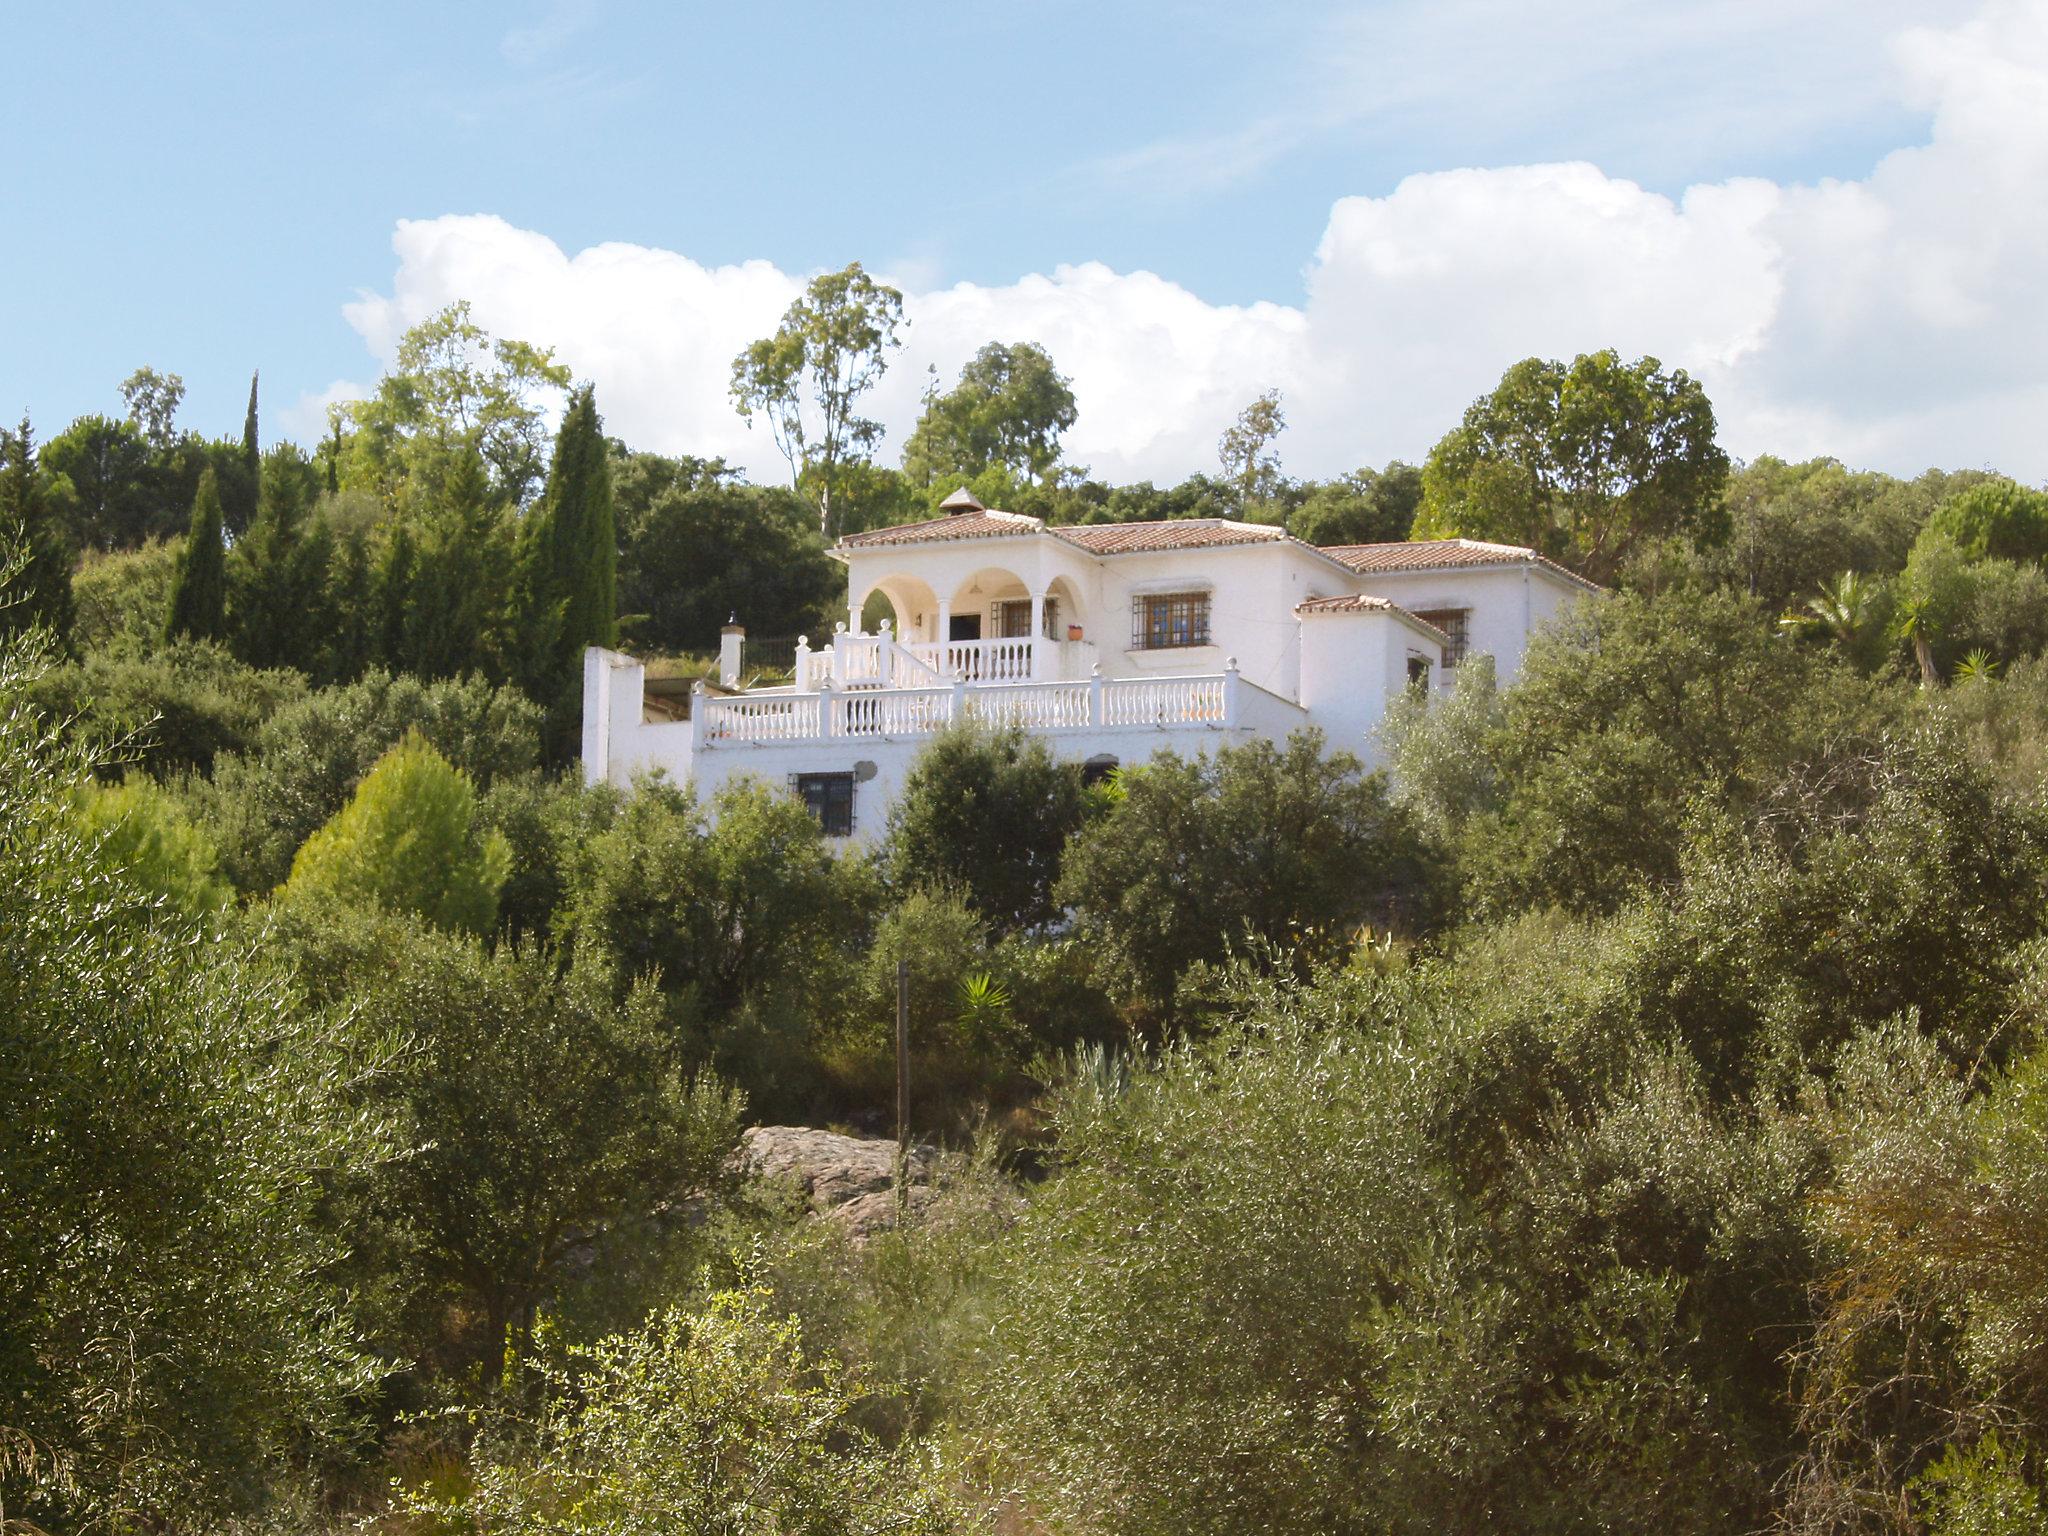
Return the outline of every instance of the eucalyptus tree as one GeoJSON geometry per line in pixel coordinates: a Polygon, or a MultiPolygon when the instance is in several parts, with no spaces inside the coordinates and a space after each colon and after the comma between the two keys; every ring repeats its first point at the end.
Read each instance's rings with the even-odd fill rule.
{"type": "Polygon", "coordinates": [[[1059,438],[1078,418],[1071,380],[1059,373],[1048,351],[1033,342],[1007,344],[990,342],[968,360],[954,389],[938,394],[935,378],[920,420],[904,445],[904,476],[923,488],[934,489],[940,481],[970,480],[991,466],[1001,466],[1019,477],[1046,483],[1054,477],[1060,462],[1059,438]]]}
{"type": "Polygon", "coordinates": [[[904,324],[900,291],[874,281],[856,261],[840,271],[818,276],[785,312],[774,334],[753,342],[733,360],[731,393],[740,416],[751,426],[756,416],[765,417],[777,446],[790,465],[793,486],[815,502],[822,534],[829,538],[839,531],[832,502],[848,466],[866,462],[884,432],[881,422],[857,414],[857,403],[886,373],[889,352],[901,346],[898,333],[904,324]]]}
{"type": "Polygon", "coordinates": [[[1287,426],[1278,389],[1268,389],[1242,410],[1219,439],[1218,454],[1224,478],[1236,487],[1240,514],[1272,501],[1281,488],[1280,460],[1270,447],[1287,426]]]}
{"type": "Polygon", "coordinates": [[[434,495],[467,452],[478,453],[489,470],[494,492],[509,504],[526,505],[541,487],[546,472],[547,404],[571,383],[569,368],[555,361],[552,351],[523,341],[495,338],[473,320],[469,303],[459,300],[408,330],[400,340],[395,369],[380,380],[374,396],[339,408],[352,428],[352,464],[343,470],[344,482],[355,477],[392,496],[403,490],[434,495]]]}

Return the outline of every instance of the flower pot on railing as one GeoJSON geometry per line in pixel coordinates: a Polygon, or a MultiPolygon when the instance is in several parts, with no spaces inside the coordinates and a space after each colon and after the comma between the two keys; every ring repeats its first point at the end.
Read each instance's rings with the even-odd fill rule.
{"type": "Polygon", "coordinates": [[[1067,625],[1066,637],[1069,642],[1078,642],[1084,640],[1084,633],[1083,626],[1076,624],[1067,625]]]}

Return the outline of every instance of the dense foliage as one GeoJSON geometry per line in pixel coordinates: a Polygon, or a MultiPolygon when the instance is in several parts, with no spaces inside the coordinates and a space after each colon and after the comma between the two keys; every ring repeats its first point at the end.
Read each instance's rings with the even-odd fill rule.
{"type": "Polygon", "coordinates": [[[790,453],[789,487],[605,439],[594,394],[538,347],[490,337],[457,305],[404,337],[393,372],[314,449],[261,441],[257,394],[232,438],[180,429],[181,380],[143,368],[122,385],[126,414],[0,435],[0,538],[8,539],[0,708],[0,1527],[63,1532],[554,1530],[1173,1532],[1700,1531],[1953,1536],[2040,1529],[2048,1464],[2048,494],[1978,470],[1894,479],[1825,461],[1726,463],[1699,383],[1648,358],[1518,362],[1427,458],[1310,483],[1283,472],[1284,402],[1254,380],[1209,472],[1170,486],[1103,484],[1060,457],[1075,400],[1041,347],[991,343],[927,406],[898,470],[860,412],[902,325],[896,296],[855,267],[824,275],[734,370],[736,399],[790,453]],[[1309,736],[1087,773],[1026,733],[966,725],[929,744],[887,825],[836,841],[781,784],[585,786],[571,759],[580,649],[616,639],[693,676],[733,616],[762,638],[826,633],[844,592],[829,534],[919,516],[963,480],[985,501],[1065,522],[1251,516],[1325,545],[1452,534],[1526,542],[1613,587],[1538,638],[1511,689],[1473,654],[1448,695],[1397,704],[1368,765],[1309,736]],[[898,976],[906,985],[913,1126],[941,1173],[865,1226],[810,1216],[792,1192],[735,1177],[743,1123],[890,1127],[898,976]]]}

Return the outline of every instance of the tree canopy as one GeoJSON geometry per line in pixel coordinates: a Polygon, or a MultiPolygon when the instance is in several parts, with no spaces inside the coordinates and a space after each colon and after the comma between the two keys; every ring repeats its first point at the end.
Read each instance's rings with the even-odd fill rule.
{"type": "Polygon", "coordinates": [[[1711,545],[1725,526],[1719,502],[1730,462],[1715,441],[1714,411],[1700,383],[1681,369],[1666,372],[1655,357],[1626,363],[1612,350],[1580,355],[1569,364],[1532,358],[1511,366],[1496,389],[1470,406],[1462,423],[1436,444],[1425,465],[1423,506],[1413,537],[1464,536],[1530,546],[1603,583],[1615,579],[1632,551],[1650,539],[1680,532],[1711,545]]]}
{"type": "Polygon", "coordinates": [[[541,489],[547,466],[545,425],[550,402],[570,386],[571,374],[548,350],[517,340],[495,338],[473,319],[468,301],[457,301],[406,331],[399,341],[396,364],[370,398],[336,407],[336,421],[351,428],[352,461],[344,476],[395,498],[402,490],[425,496],[437,492],[467,453],[479,456],[487,469],[493,494],[510,504],[524,505],[541,489]]]}
{"type": "Polygon", "coordinates": [[[965,365],[954,388],[940,395],[934,382],[918,422],[904,443],[902,464],[905,477],[926,491],[947,492],[996,465],[1021,479],[1049,483],[1060,465],[1060,437],[1078,418],[1070,380],[1058,372],[1048,351],[1031,341],[1009,345],[993,342],[984,345],[965,365]]]}

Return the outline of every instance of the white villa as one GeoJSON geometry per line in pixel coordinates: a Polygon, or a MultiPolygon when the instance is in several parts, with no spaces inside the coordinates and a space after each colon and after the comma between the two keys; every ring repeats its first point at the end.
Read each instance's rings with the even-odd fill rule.
{"type": "Polygon", "coordinates": [[[1172,748],[1184,755],[1257,737],[1280,741],[1304,726],[1320,727],[1332,747],[1375,760],[1374,727],[1401,690],[1443,688],[1466,656],[1491,655],[1501,684],[1513,682],[1531,634],[1577,599],[1600,589],[1529,549],[1464,540],[1313,547],[1273,527],[1217,519],[1064,526],[985,507],[961,490],[934,519],[842,537],[832,552],[848,569],[848,619],[829,636],[798,642],[790,683],[742,689],[744,634],[734,625],[723,638],[720,687],[698,682],[687,700],[650,694],[641,663],[596,647],[585,653],[582,759],[587,780],[621,785],[656,769],[709,793],[745,773],[791,786],[836,836],[876,837],[921,745],[948,722],[969,717],[1018,725],[1097,772],[1172,748]],[[891,613],[868,632],[861,617],[878,593],[891,613]]]}

